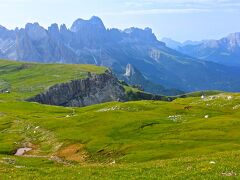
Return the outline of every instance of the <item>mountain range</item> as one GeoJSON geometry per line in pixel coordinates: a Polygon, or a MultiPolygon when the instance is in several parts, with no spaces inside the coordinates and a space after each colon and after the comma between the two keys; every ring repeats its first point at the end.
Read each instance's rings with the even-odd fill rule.
{"type": "Polygon", "coordinates": [[[69,29],[64,25],[52,24],[47,30],[37,23],[30,23],[26,24],[25,28],[9,30],[2,26],[0,28],[0,58],[22,61],[29,61],[45,63],[89,64],[93,64],[101,66],[106,66],[112,69],[119,78],[124,80],[131,84],[136,83],[149,92],[162,94],[166,94],[166,90],[173,90],[177,89],[176,94],[183,91],[195,91],[212,89],[230,91],[240,91],[239,69],[235,67],[230,67],[213,62],[206,59],[197,58],[190,54],[188,54],[184,51],[177,51],[167,47],[165,43],[158,40],[150,28],[141,29],[132,27],[124,30],[114,29],[107,29],[100,18],[94,16],[90,20],[77,19],[69,29]],[[126,78],[126,73],[129,63],[134,68],[138,75],[130,73],[126,78]]]}
{"type": "Polygon", "coordinates": [[[213,62],[229,66],[240,66],[240,34],[239,32],[237,33],[233,33],[219,40],[205,40],[197,42],[187,41],[183,43],[178,42],[167,38],[163,38],[162,41],[166,43],[167,46],[178,51],[182,53],[196,58],[213,62]]]}

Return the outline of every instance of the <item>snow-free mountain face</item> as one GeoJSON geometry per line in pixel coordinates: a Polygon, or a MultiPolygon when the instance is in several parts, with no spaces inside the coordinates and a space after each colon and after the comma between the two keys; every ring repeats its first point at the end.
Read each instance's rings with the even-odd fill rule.
{"type": "Polygon", "coordinates": [[[172,96],[184,94],[184,92],[176,89],[167,89],[164,87],[158,84],[155,84],[145,78],[138,69],[136,69],[133,65],[129,64],[126,67],[126,71],[122,78],[121,76],[120,78],[122,79],[126,82],[131,85],[134,85],[141,89],[142,89],[146,92],[152,93],[155,94],[163,94],[168,96],[172,96]]]}
{"type": "Polygon", "coordinates": [[[89,20],[85,20],[79,19],[75,21],[70,29],[63,25],[53,24],[46,30],[37,23],[31,24],[27,24],[25,28],[12,30],[8,30],[4,27],[0,27],[0,57],[8,59],[40,62],[49,63],[75,63],[79,64],[86,63],[106,66],[111,68],[119,77],[123,77],[127,64],[133,65],[142,75],[147,80],[154,84],[160,84],[167,88],[174,88],[186,91],[191,91],[211,89],[233,91],[240,91],[240,80],[236,77],[240,77],[240,71],[234,68],[221,65],[214,63],[195,59],[169,48],[162,42],[158,41],[150,28],[141,29],[137,28],[130,28],[125,30],[111,29],[107,29],[104,25],[101,19],[97,17],[94,17],[89,20]]]}
{"type": "Polygon", "coordinates": [[[177,50],[183,46],[183,44],[170,38],[162,38],[161,41],[165,43],[168,48],[169,46],[169,48],[177,50]]]}
{"type": "Polygon", "coordinates": [[[182,43],[174,40],[170,38],[163,38],[160,40],[166,44],[166,46],[170,48],[179,51],[177,50],[181,50],[182,47],[190,45],[197,45],[201,44],[201,41],[194,41],[188,40],[182,43]]]}
{"type": "Polygon", "coordinates": [[[179,42],[171,41],[169,40],[165,42],[168,46],[183,53],[196,58],[214,62],[230,66],[240,66],[240,33],[233,33],[228,36],[223,38],[219,40],[205,40],[200,42],[196,44],[181,44],[181,43],[175,46],[174,47],[173,42],[177,43],[179,42]]]}
{"type": "Polygon", "coordinates": [[[97,31],[101,32],[102,30],[102,32],[106,31],[106,29],[101,19],[98,17],[93,16],[90,20],[77,19],[73,24],[71,28],[72,33],[73,32],[90,31],[97,31]]]}

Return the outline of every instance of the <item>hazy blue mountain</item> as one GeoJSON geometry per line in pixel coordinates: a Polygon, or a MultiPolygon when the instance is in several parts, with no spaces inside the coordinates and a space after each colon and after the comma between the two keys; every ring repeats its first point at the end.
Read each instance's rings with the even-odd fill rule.
{"type": "Polygon", "coordinates": [[[170,38],[162,38],[161,41],[165,43],[167,47],[169,47],[170,48],[178,51],[181,50],[182,47],[190,45],[195,46],[193,45],[198,45],[202,43],[202,41],[194,41],[188,40],[182,43],[174,40],[170,38]]]}
{"type": "Polygon", "coordinates": [[[174,40],[170,38],[162,38],[161,41],[165,43],[167,47],[168,47],[175,50],[179,50],[179,48],[180,48],[184,45],[182,43],[174,40]]]}
{"type": "Polygon", "coordinates": [[[236,66],[240,66],[240,33],[233,33],[219,40],[205,40],[200,42],[196,44],[192,43],[185,44],[181,44],[177,46],[174,46],[173,41],[167,40],[165,38],[165,43],[170,47],[179,51],[185,54],[196,58],[205,60],[218,63],[225,65],[236,66]]]}
{"type": "MultiPolygon", "coordinates": [[[[52,24],[47,30],[42,27],[37,23],[27,24],[24,28],[12,30],[8,30],[4,27],[0,27],[0,57],[8,59],[30,61],[53,63],[86,63],[106,66],[112,68],[115,73],[122,79],[128,64],[133,65],[142,75],[145,79],[153,84],[159,84],[163,86],[167,89],[179,89],[185,91],[191,91],[213,89],[231,91],[240,91],[239,69],[228,67],[214,63],[196,59],[169,48],[165,44],[157,39],[150,28],[141,29],[137,28],[129,28],[125,30],[111,29],[107,29],[100,18],[96,17],[87,20],[79,19],[75,21],[70,29],[63,25],[52,24]]],[[[150,86],[145,84],[144,90],[150,86]]]]}
{"type": "Polygon", "coordinates": [[[183,46],[192,45],[198,45],[202,43],[204,41],[198,41],[186,40],[188,41],[184,41],[182,44],[183,46]]]}

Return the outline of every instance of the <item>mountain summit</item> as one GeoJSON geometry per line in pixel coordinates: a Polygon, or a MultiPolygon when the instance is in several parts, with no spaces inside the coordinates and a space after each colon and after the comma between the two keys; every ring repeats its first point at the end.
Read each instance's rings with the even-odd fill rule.
{"type": "Polygon", "coordinates": [[[89,20],[78,19],[75,21],[74,22],[71,27],[71,31],[73,32],[86,31],[90,30],[90,31],[92,30],[105,31],[106,29],[102,21],[99,17],[94,16],[89,20]]]}

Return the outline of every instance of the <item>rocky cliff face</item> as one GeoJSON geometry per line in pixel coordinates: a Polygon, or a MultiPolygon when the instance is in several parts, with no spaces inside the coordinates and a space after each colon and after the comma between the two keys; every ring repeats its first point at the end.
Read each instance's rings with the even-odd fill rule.
{"type": "Polygon", "coordinates": [[[44,104],[52,105],[65,106],[81,107],[96,104],[107,102],[116,101],[124,101],[125,97],[125,91],[123,87],[118,80],[112,73],[107,71],[103,74],[99,75],[89,75],[89,77],[85,79],[79,80],[74,80],[70,82],[56,85],[50,88],[45,92],[34,97],[27,101],[38,102],[44,104]]]}

